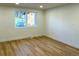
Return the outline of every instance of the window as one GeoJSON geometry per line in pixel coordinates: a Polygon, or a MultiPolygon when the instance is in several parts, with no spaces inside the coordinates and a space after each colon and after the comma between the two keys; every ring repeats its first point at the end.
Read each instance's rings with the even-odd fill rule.
{"type": "Polygon", "coordinates": [[[21,28],[25,27],[26,23],[26,12],[24,11],[17,11],[16,14],[15,23],[17,28],[21,28]]]}
{"type": "Polygon", "coordinates": [[[31,12],[29,13],[28,13],[27,17],[28,21],[27,22],[27,26],[35,26],[35,19],[36,19],[35,15],[36,17],[35,13],[31,12]]]}
{"type": "Polygon", "coordinates": [[[30,26],[28,27],[32,26],[35,26],[36,24],[36,13],[32,12],[27,13],[24,11],[17,11],[16,14],[15,23],[17,28],[24,28],[26,26],[30,26]]]}

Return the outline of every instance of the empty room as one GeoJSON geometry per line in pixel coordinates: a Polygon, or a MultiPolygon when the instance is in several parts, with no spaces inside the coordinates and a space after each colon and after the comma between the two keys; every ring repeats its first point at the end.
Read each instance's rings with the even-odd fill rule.
{"type": "Polygon", "coordinates": [[[79,3],[75,4],[77,3],[71,3],[73,4],[69,3],[0,3],[0,56],[79,56],[79,3]]]}

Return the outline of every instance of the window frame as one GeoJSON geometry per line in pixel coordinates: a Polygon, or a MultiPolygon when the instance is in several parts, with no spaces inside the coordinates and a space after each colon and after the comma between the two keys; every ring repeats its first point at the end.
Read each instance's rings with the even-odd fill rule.
{"type": "Polygon", "coordinates": [[[15,26],[17,28],[22,28],[33,27],[37,27],[37,21],[36,18],[37,20],[37,16],[36,12],[29,12],[26,10],[16,10],[15,15],[15,26]],[[16,13],[21,11],[21,12],[25,12],[26,16],[26,19],[24,21],[24,25],[25,26],[21,27],[16,26],[17,25],[16,22],[16,16],[17,18],[16,13]],[[28,26],[28,22],[27,24],[28,20],[28,16],[26,15],[29,13],[35,13],[35,16],[34,25],[30,26],[28,26]]]}
{"type": "MultiPolygon", "coordinates": [[[[15,12],[15,26],[16,28],[25,28],[26,27],[26,21],[27,21],[27,18],[24,20],[24,26],[21,27],[17,26],[17,24],[16,24],[18,20],[16,20],[16,18],[20,18],[17,16],[17,12],[25,12],[27,14],[25,10],[16,10],[16,12],[15,12]]],[[[27,16],[26,17],[27,17],[27,16]]]]}

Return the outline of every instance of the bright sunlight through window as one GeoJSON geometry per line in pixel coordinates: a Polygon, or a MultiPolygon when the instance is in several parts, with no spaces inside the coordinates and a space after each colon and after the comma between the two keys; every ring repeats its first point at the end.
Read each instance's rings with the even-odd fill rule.
{"type": "Polygon", "coordinates": [[[28,22],[27,20],[27,25],[30,26],[34,26],[35,24],[35,13],[31,13],[31,11],[27,16],[28,22]]]}
{"type": "Polygon", "coordinates": [[[27,13],[24,11],[17,11],[16,14],[15,22],[16,28],[24,28],[26,26],[30,27],[31,26],[35,26],[36,20],[36,13],[32,12],[27,13]]]}

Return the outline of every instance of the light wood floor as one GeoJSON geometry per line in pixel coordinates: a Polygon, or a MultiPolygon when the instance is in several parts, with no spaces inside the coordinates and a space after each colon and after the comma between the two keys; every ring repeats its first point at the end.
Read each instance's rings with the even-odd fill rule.
{"type": "Polygon", "coordinates": [[[19,40],[11,41],[0,43],[0,56],[79,56],[79,49],[76,49],[67,45],[54,40],[44,36],[40,37],[32,38],[31,40],[31,38],[19,40]]]}

